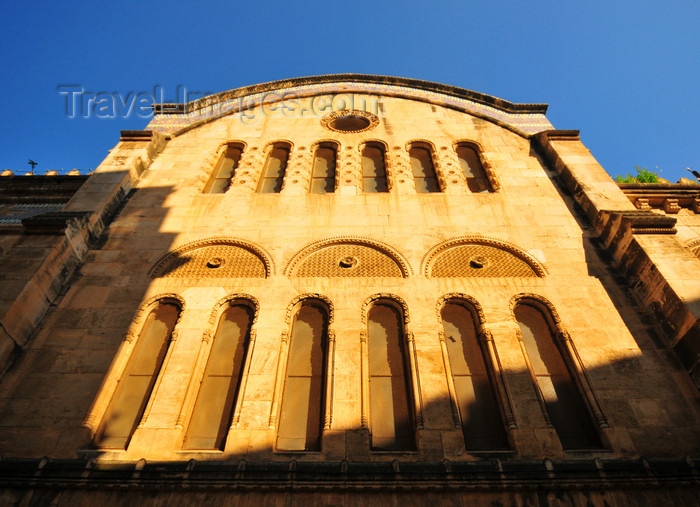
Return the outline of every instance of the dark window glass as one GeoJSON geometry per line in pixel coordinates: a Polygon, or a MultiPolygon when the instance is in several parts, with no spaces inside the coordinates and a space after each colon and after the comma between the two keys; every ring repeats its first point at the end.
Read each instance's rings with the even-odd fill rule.
{"type": "Polygon", "coordinates": [[[205,189],[205,193],[224,193],[230,186],[232,181],[242,153],[241,149],[237,147],[229,146],[224,153],[216,166],[213,174],[205,189]]]}
{"type": "Polygon", "coordinates": [[[336,150],[331,147],[325,147],[319,146],[316,150],[314,160],[312,176],[311,189],[311,193],[330,193],[334,192],[335,188],[336,160],[336,150]]]}
{"type": "Polygon", "coordinates": [[[459,304],[450,303],[445,305],[441,312],[444,331],[465,441],[466,449],[475,451],[509,449],[507,438],[487,369],[482,350],[479,345],[475,322],[471,312],[459,304]]]}
{"type": "Polygon", "coordinates": [[[278,431],[277,450],[300,451],[319,451],[321,447],[322,415],[325,404],[324,393],[326,336],[328,319],[325,311],[314,305],[306,305],[301,308],[296,317],[290,338],[288,362],[278,431]]]}
{"type": "Polygon", "coordinates": [[[247,350],[251,319],[251,310],[243,305],[235,305],[227,308],[222,315],[214,338],[192,417],[190,421],[184,445],[185,449],[223,449],[234,411],[247,350]]]}
{"type": "Polygon", "coordinates": [[[289,154],[289,149],[285,146],[274,146],[268,155],[265,165],[262,178],[259,187],[259,192],[264,193],[279,193],[282,187],[289,154]]]}
{"type": "Polygon", "coordinates": [[[369,312],[368,321],[368,336],[371,443],[373,450],[415,450],[415,444],[410,404],[410,394],[404,355],[404,341],[400,313],[392,306],[380,303],[373,306],[369,312]]]}
{"type": "Polygon", "coordinates": [[[515,313],[535,378],[544,397],[546,407],[551,421],[565,449],[580,449],[599,448],[601,443],[583,399],[569,371],[543,314],[532,306],[521,304],[515,308],[515,313]]]}
{"type": "Polygon", "coordinates": [[[385,157],[384,150],[376,146],[368,145],[363,149],[362,156],[362,175],[363,191],[368,193],[387,192],[388,188],[385,164],[385,157]]]}
{"type": "Polygon", "coordinates": [[[458,146],[456,150],[460,164],[466,178],[468,187],[472,193],[478,193],[491,192],[492,189],[481,162],[477,153],[473,148],[466,146],[458,146]]]}
{"type": "Polygon", "coordinates": [[[160,370],[170,342],[171,334],[179,315],[179,308],[173,304],[161,303],[149,314],[130,356],[126,367],[106,412],[98,433],[97,444],[102,447],[125,449],[144,412],[160,370]]]}
{"type": "Polygon", "coordinates": [[[410,148],[409,153],[413,175],[417,192],[421,193],[440,192],[440,188],[437,179],[430,150],[422,147],[415,146],[410,148]]]}

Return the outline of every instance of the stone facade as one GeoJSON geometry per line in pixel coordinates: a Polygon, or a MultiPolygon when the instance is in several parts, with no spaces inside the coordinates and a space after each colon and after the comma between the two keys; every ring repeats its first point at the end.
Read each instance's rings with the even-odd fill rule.
{"type": "MultiPolygon", "coordinates": [[[[613,499],[634,479],[653,498],[685,494],[698,486],[698,463],[688,456],[700,456],[700,401],[697,360],[700,348],[700,258],[693,251],[700,239],[698,184],[655,190],[663,196],[615,184],[572,131],[554,130],[544,115],[547,106],[515,104],[465,90],[413,80],[347,75],[283,81],[226,92],[201,103],[161,107],[145,132],[124,132],[118,145],[61,209],[64,227],[31,230],[31,219],[2,246],[3,261],[31,242],[46,261],[29,265],[27,275],[13,277],[15,263],[2,263],[4,375],[0,384],[0,450],[6,499],[21,497],[43,483],[54,499],[69,503],[66,473],[41,472],[45,468],[84,467],[78,489],[104,479],[106,487],[144,487],[139,471],[156,461],[164,467],[156,474],[162,491],[183,486],[176,478],[191,473],[193,487],[212,478],[202,467],[229,467],[220,480],[233,500],[238,488],[263,488],[303,480],[302,468],[350,502],[357,488],[453,488],[463,501],[478,497],[477,485],[501,489],[491,500],[511,503],[523,485],[549,491],[577,488],[568,469],[581,471],[598,504],[613,499]],[[279,450],[277,439],[297,315],[311,301],[326,311],[319,449],[279,450]],[[253,317],[223,445],[209,449],[184,448],[224,309],[244,300],[253,317]],[[369,313],[378,304],[391,304],[404,319],[399,323],[413,446],[387,452],[374,446],[369,313]],[[441,312],[450,301],[471,308],[478,342],[507,444],[499,449],[472,450],[467,434],[441,312]],[[113,413],[153,309],[165,301],[180,311],[133,431],[122,448],[100,445],[107,415],[113,413]],[[516,316],[519,305],[529,305],[545,316],[570,387],[591,424],[595,445],[568,446],[552,410],[558,396],[545,388],[557,372],[539,374],[516,316]],[[383,153],[388,192],[363,192],[364,147],[373,145],[383,153]],[[332,193],[310,193],[318,147],[330,147],[336,152],[332,193]],[[259,192],[274,147],[289,150],[280,192],[259,192]],[[478,156],[489,191],[475,193],[458,155],[458,146],[468,146],[478,156]],[[423,193],[416,177],[416,146],[430,154],[439,191],[423,193]],[[206,191],[230,146],[241,152],[224,193],[206,191]],[[71,244],[72,261],[60,260],[51,252],[71,244]],[[365,475],[349,486],[348,469],[365,475]],[[336,123],[344,118],[358,122],[352,129],[336,123]],[[113,470],[130,470],[120,480],[113,470]]],[[[383,492],[377,503],[399,498],[383,492]]]]}

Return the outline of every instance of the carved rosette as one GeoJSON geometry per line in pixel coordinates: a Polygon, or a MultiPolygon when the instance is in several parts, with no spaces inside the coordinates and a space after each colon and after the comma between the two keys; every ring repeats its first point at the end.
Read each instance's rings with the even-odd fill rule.
{"type": "Polygon", "coordinates": [[[435,153],[435,168],[441,189],[448,192],[454,189],[467,189],[466,179],[460,167],[455,151],[446,146],[441,146],[435,153]]]}
{"type": "Polygon", "coordinates": [[[252,146],[243,152],[234,176],[231,188],[246,188],[252,191],[256,190],[259,178],[261,177],[261,171],[264,161],[264,153],[256,146],[252,146]]]}
{"type": "Polygon", "coordinates": [[[337,179],[336,186],[354,186],[361,189],[361,165],[362,163],[360,153],[356,147],[346,145],[342,151],[339,150],[337,164],[337,179]]]}
{"type": "Polygon", "coordinates": [[[290,155],[290,159],[285,174],[284,188],[287,192],[292,189],[297,189],[297,191],[307,192],[310,187],[310,183],[312,174],[313,160],[313,150],[301,145],[298,149],[294,150],[294,154],[290,155]]]}
{"type": "Polygon", "coordinates": [[[387,171],[389,178],[389,183],[391,187],[396,187],[400,193],[416,193],[410,162],[410,158],[406,150],[399,146],[394,146],[387,155],[388,162],[387,167],[387,171]]]}

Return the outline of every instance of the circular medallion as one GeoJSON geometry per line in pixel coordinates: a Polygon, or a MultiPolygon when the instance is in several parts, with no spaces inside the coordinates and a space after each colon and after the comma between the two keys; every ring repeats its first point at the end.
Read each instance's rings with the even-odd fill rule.
{"type": "Polygon", "coordinates": [[[368,112],[360,110],[351,110],[347,109],[342,111],[335,111],[325,116],[320,120],[323,127],[336,132],[351,133],[356,133],[366,131],[372,129],[380,122],[377,116],[368,112]]]}

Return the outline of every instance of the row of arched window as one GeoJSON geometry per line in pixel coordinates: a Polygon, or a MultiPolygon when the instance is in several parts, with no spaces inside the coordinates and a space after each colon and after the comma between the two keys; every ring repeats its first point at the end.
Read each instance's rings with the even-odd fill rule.
{"type": "MultiPolygon", "coordinates": [[[[506,383],[492,338],[483,326],[480,308],[470,297],[444,297],[440,310],[442,328],[440,340],[455,425],[461,427],[468,452],[510,450],[509,430],[517,427],[506,383]]],[[[391,296],[376,296],[367,306],[361,341],[362,395],[362,425],[369,430],[373,451],[411,451],[416,449],[416,430],[422,428],[422,405],[413,336],[408,327],[405,303],[391,296]]],[[[283,334],[269,426],[277,430],[276,451],[320,451],[323,431],[331,427],[332,411],[334,339],[332,305],[322,296],[297,299],[289,331],[283,334]]],[[[551,309],[540,301],[525,297],[516,298],[513,313],[518,325],[522,355],[546,420],[555,429],[564,450],[601,448],[600,429],[606,426],[577,354],[567,334],[560,330],[551,309]]],[[[257,305],[252,298],[237,297],[227,301],[219,313],[218,324],[206,354],[202,354],[206,361],[189,421],[185,423],[183,450],[223,450],[229,430],[237,424],[255,339],[253,328],[257,305]]],[[[182,307],[180,302],[164,298],[147,315],[95,437],[96,445],[105,448],[126,448],[147,407],[164,362],[182,307]]]]}
{"type": "MultiPolygon", "coordinates": [[[[336,186],[338,144],[331,142],[325,142],[316,144],[312,165],[310,193],[334,193],[336,186]]],[[[384,145],[376,142],[368,142],[362,146],[362,191],[368,193],[377,193],[388,192],[389,188],[386,166],[386,154],[384,145]]],[[[434,157],[431,147],[428,143],[416,142],[410,145],[408,151],[413,178],[417,193],[442,192],[435,170],[434,157]]],[[[259,193],[279,193],[282,188],[292,145],[282,142],[272,145],[268,151],[257,189],[259,193]]],[[[485,171],[478,152],[473,146],[463,143],[455,147],[456,155],[470,191],[474,193],[492,192],[493,188],[485,171]]],[[[230,187],[244,150],[244,145],[240,143],[229,143],[223,152],[204,191],[208,193],[223,193],[230,187]]]]}

